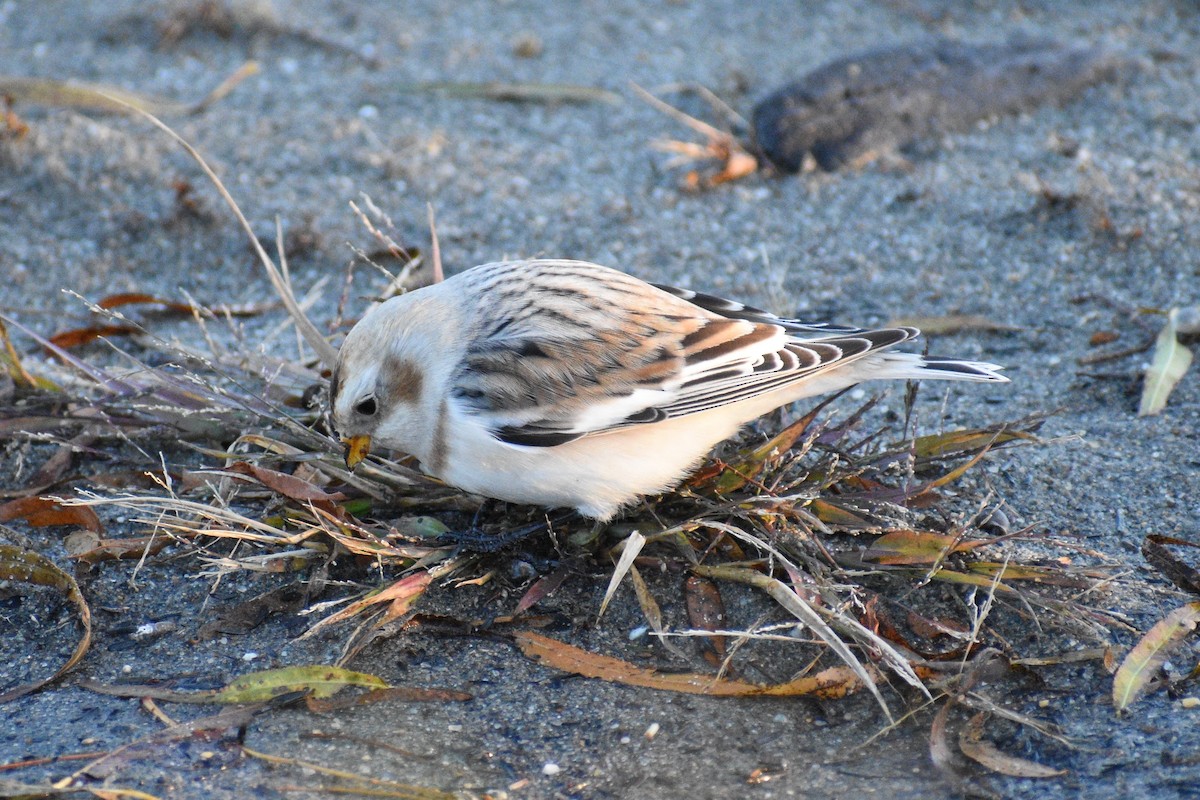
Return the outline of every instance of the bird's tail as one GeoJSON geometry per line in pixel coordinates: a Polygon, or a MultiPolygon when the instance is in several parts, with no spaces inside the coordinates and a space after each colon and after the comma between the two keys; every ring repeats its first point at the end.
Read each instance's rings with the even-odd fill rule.
{"type": "Polygon", "coordinates": [[[924,356],[914,353],[902,353],[885,352],[877,354],[873,367],[879,372],[871,377],[876,378],[911,380],[927,380],[931,379],[960,380],[1001,383],[1006,383],[1010,380],[999,372],[1003,366],[990,363],[940,357],[924,356]]]}

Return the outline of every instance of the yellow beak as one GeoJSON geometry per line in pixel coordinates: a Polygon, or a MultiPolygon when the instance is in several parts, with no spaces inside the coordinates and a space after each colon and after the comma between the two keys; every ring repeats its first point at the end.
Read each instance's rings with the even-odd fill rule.
{"type": "Polygon", "coordinates": [[[342,439],[345,449],[345,460],[346,464],[350,469],[354,469],[370,452],[371,438],[369,435],[357,435],[342,439]]]}

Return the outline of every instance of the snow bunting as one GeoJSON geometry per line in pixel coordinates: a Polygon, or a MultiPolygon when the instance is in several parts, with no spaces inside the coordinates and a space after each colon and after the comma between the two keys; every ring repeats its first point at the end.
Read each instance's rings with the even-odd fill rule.
{"type": "Polygon", "coordinates": [[[910,327],[867,329],[796,321],[710,295],[648,283],[616,270],[580,261],[530,260],[486,264],[382,303],[367,313],[345,338],[331,384],[332,422],[346,447],[346,463],[352,468],[377,444],[415,456],[425,472],[465,491],[517,503],[574,508],[586,516],[605,521],[639,496],[670,490],[718,443],[758,416],[793,401],[875,379],[942,379],[1006,382],[997,365],[890,351],[920,332],[910,327]]]}

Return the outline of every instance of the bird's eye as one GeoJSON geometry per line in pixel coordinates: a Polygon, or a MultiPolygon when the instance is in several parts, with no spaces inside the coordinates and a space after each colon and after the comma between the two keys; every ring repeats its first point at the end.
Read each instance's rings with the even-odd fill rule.
{"type": "Polygon", "coordinates": [[[372,416],[376,414],[377,410],[377,403],[374,395],[369,395],[358,402],[354,407],[356,413],[366,416],[372,416]]]}

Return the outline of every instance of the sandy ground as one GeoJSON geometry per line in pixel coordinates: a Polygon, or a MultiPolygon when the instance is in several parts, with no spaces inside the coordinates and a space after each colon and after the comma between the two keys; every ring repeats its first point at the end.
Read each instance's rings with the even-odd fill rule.
{"type": "MultiPolygon", "coordinates": [[[[412,244],[425,245],[425,203],[436,206],[443,256],[450,271],[503,257],[550,256],[595,260],[650,278],[739,297],[781,313],[799,312],[869,325],[903,315],[978,314],[1014,329],[934,337],[934,350],[1009,364],[1011,387],[928,392],[922,410],[929,427],[983,424],[1058,409],[1045,430],[1063,442],[1015,452],[988,469],[986,484],[1008,502],[1015,524],[1033,523],[1125,564],[1145,590],[1112,592],[1099,602],[1143,630],[1185,599],[1154,573],[1139,553],[1147,533],[1195,538],[1200,517],[1200,380],[1189,374],[1159,418],[1135,416],[1144,353],[1081,368],[1097,330],[1120,334],[1113,348],[1142,342],[1161,320],[1133,312],[1196,303],[1200,260],[1200,10],[1194,2],[997,3],[869,2],[361,3],[276,0],[273,27],[244,20],[229,37],[200,29],[163,41],[170,9],[150,3],[0,2],[0,71],[13,75],[88,80],[192,102],[251,57],[263,70],[203,114],[167,118],[215,164],[262,237],[278,215],[299,243],[291,263],[301,289],[327,279],[313,317],[333,318],[353,245],[374,247],[346,204],[366,191],[412,244]],[[743,113],[771,89],[854,49],[942,35],[989,42],[1018,34],[1108,44],[1128,59],[1119,77],[1064,106],[991,121],[853,171],[750,180],[690,195],[647,142],[687,132],[633,97],[627,86],[695,82],[710,87],[743,113]],[[606,88],[623,96],[621,104],[520,104],[401,90],[418,81],[567,83],[606,88]]],[[[884,722],[869,699],[834,702],[700,699],[569,678],[530,663],[501,641],[424,636],[394,639],[371,648],[355,666],[396,681],[470,691],[470,703],[390,704],[322,717],[284,708],[251,723],[247,745],[422,786],[517,797],[943,797],[959,793],[929,765],[927,717],[855,752],[884,722]],[[317,729],[394,743],[403,753],[303,737],[317,729]],[[749,784],[757,769],[773,779],[749,784]]],[[[44,335],[79,322],[84,298],[134,290],[210,303],[259,303],[270,292],[241,235],[192,162],[144,120],[19,103],[29,134],[0,147],[0,308],[44,335]],[[189,182],[201,213],[180,211],[178,182],[189,182]]],[[[291,643],[303,625],[272,621],[247,636],[192,642],[211,608],[273,587],[272,578],[241,574],[214,586],[194,559],[157,558],[131,582],[132,566],[106,564],[83,583],[97,616],[97,643],[74,675],[106,680],[190,675],[215,684],[248,669],[333,659],[340,640],[291,643]],[[147,645],[129,638],[131,624],[167,619],[178,631],[147,645]]],[[[1061,725],[1078,750],[1015,732],[1009,750],[1068,771],[1051,781],[981,777],[999,796],[1196,797],[1200,792],[1196,712],[1160,692],[1118,719],[1107,700],[1111,679],[1096,661],[1039,671],[1012,700],[1013,708],[1061,725]]],[[[161,727],[131,701],[87,693],[73,679],[8,705],[0,730],[0,761],[111,749],[161,727]]],[[[128,762],[109,779],[165,798],[287,797],[324,779],[243,759],[222,741],[189,741],[128,762]]],[[[556,600],[580,645],[619,651],[642,617],[627,594],[599,624],[594,618],[607,571],[602,565],[556,600]]],[[[12,598],[0,613],[4,658],[36,670],[54,663],[71,641],[70,617],[47,633],[12,598]]],[[[483,589],[457,594],[459,608],[484,617],[516,602],[483,589]]],[[[10,476],[46,455],[20,438],[4,445],[10,476]]],[[[353,317],[379,282],[360,271],[346,301],[353,317]]],[[[19,781],[58,778],[75,768],[62,763],[11,773],[19,781]]],[[[51,535],[22,528],[52,558],[62,555],[51,535]]],[[[246,322],[245,336],[259,336],[274,320],[246,322]]],[[[1184,648],[1177,668],[1190,669],[1196,650],[1184,648]]],[[[1114,630],[1112,642],[1126,647],[1133,635],[1114,630]]]]}

